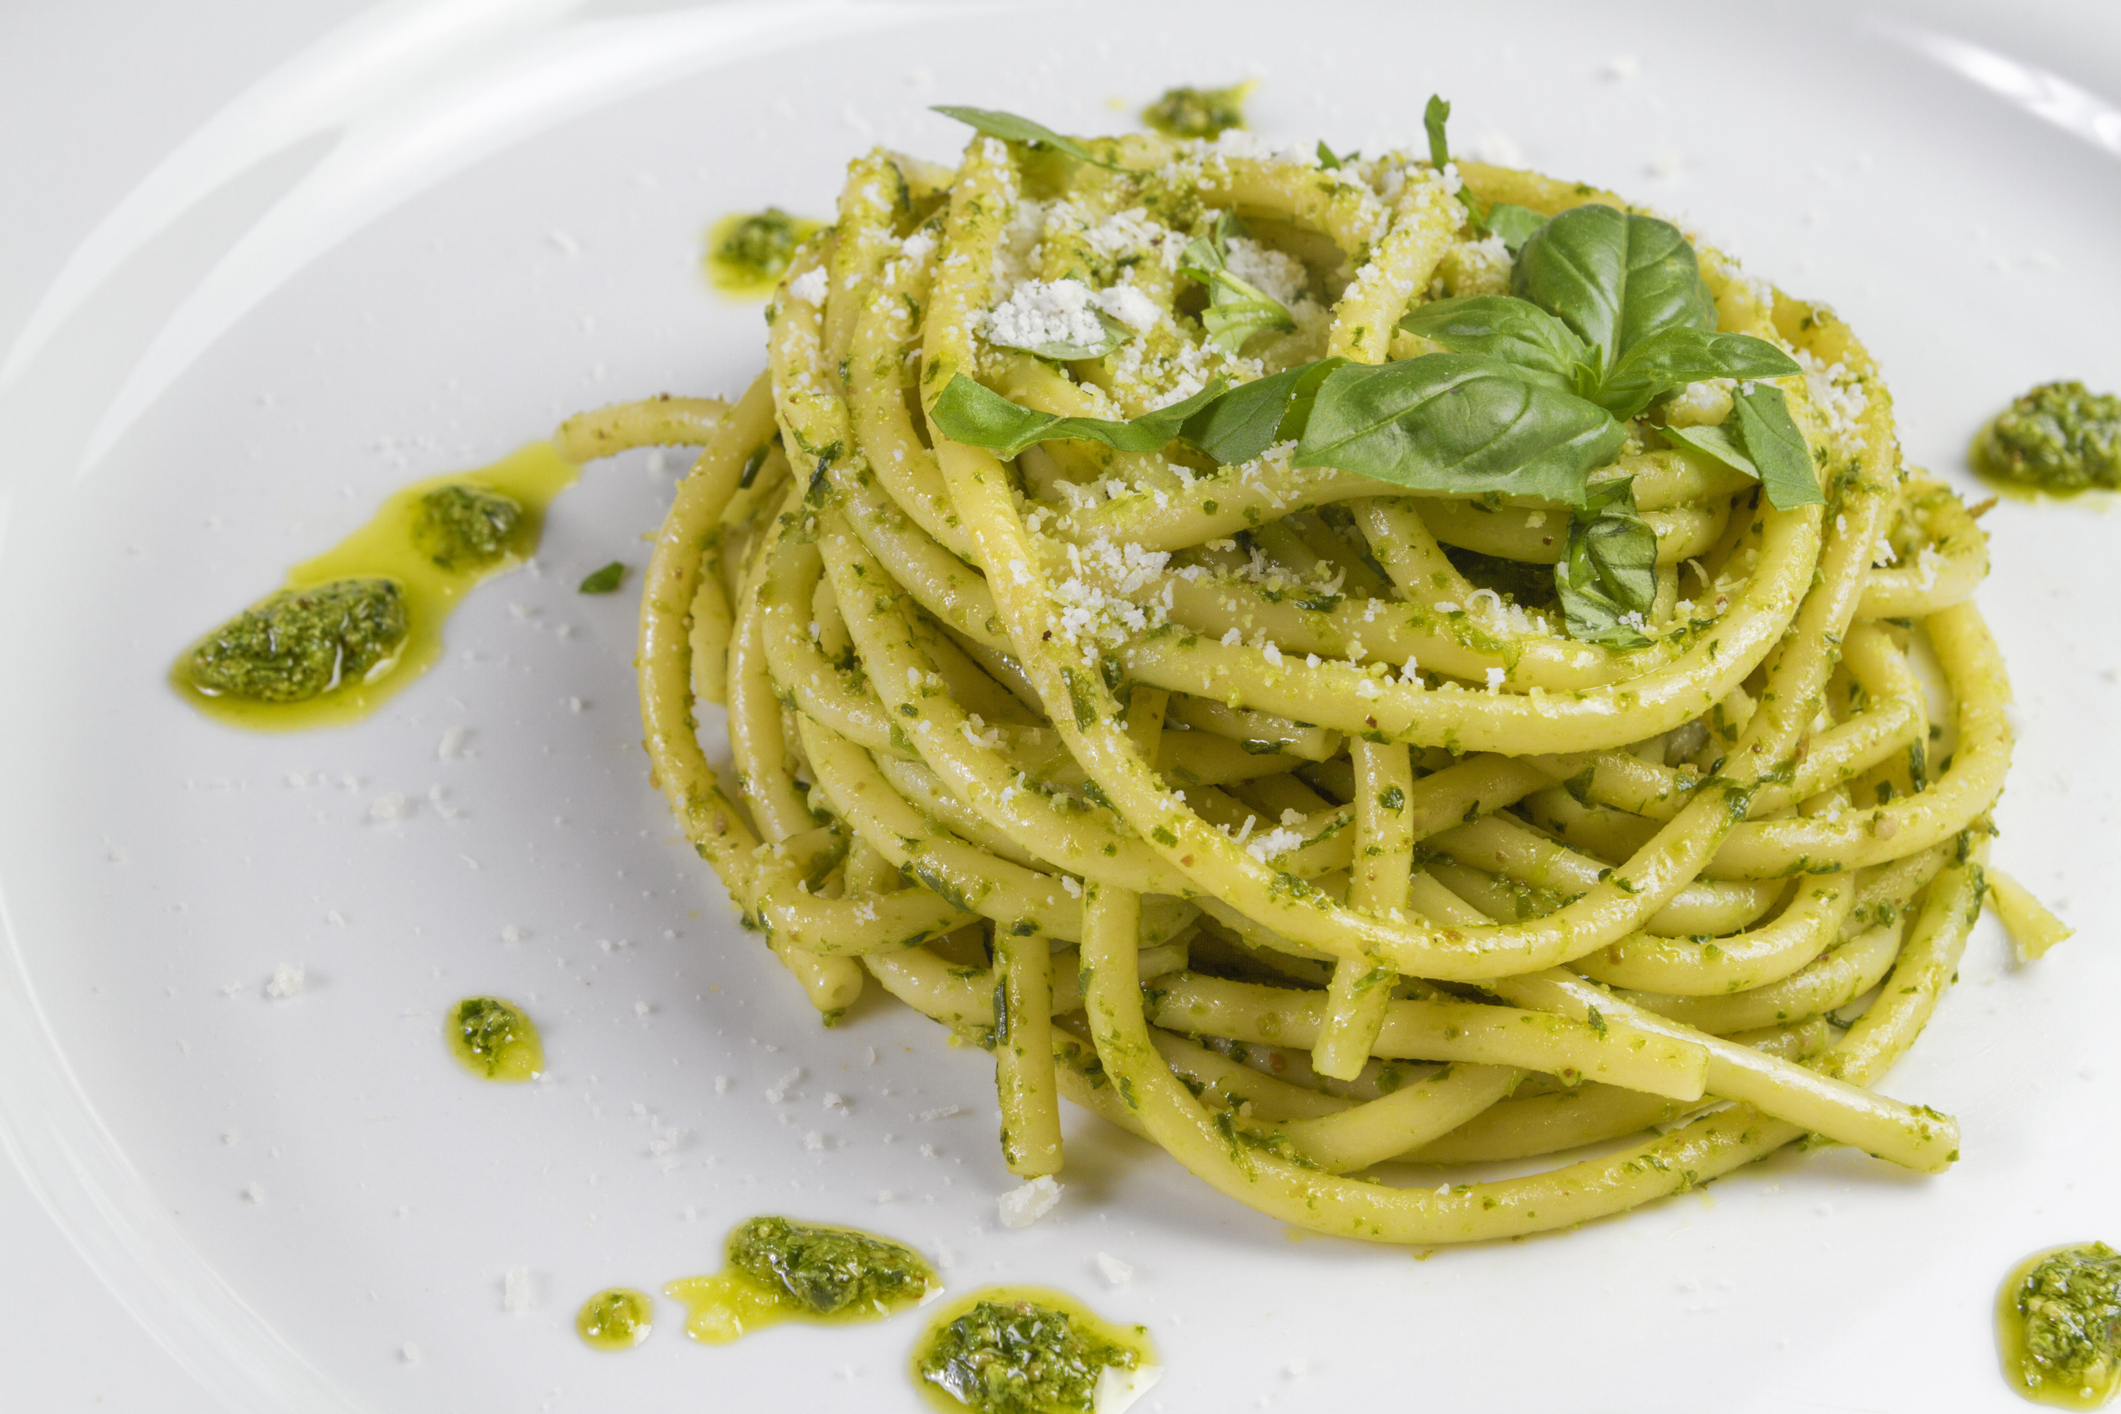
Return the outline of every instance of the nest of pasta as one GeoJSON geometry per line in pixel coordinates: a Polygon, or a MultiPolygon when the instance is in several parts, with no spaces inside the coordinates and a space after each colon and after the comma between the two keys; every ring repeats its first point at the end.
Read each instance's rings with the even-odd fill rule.
{"type": "Polygon", "coordinates": [[[1028,1177],[1061,1167],[1060,1096],[1151,1139],[1220,1190],[1299,1227],[1423,1244],[1564,1227],[1706,1181],[1809,1133],[1930,1173],[1957,1157],[1952,1120],[1869,1089],[1927,1022],[1979,907],[1988,818],[2009,758],[2002,665],[1970,598],[1987,565],[1982,534],[1951,492],[1902,464],[1884,383],[1847,326],[1692,241],[1703,330],[1765,341],[1799,371],[1769,380],[1819,484],[1787,507],[1705,440],[1756,383],[1698,378],[1620,414],[1575,495],[1392,482],[1306,457],[1283,435],[1232,464],[1203,449],[1236,444],[1156,414],[1328,365],[1365,375],[1453,348],[1425,307],[1508,292],[1524,256],[1495,213],[1633,209],[1592,188],[1489,166],[1272,153],[1240,135],[1212,144],[1142,136],[1057,147],[977,137],[954,172],[881,151],[853,163],[835,223],[806,244],[769,308],[769,372],[725,410],[706,406],[682,429],[659,404],[602,415],[599,450],[642,439],[702,444],[663,529],[644,594],[640,675],[655,776],[694,844],[830,1024],[871,982],[994,1053],[1007,1164],[1028,1177]],[[1641,526],[1638,604],[1591,623],[1569,588],[1568,556],[1598,554],[1591,504],[1624,483],[1641,526]],[[1095,435],[947,434],[1000,405],[1024,430],[1075,417],[1095,435]],[[699,700],[725,705],[736,781],[727,787],[703,748],[699,700]],[[1503,1180],[1458,1167],[1549,1154],[1559,1166],[1503,1180]]]}

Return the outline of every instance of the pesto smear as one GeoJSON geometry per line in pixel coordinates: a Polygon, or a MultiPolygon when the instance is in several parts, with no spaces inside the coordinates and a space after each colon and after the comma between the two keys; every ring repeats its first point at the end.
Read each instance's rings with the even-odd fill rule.
{"type": "Polygon", "coordinates": [[[970,1410],[977,1414],[1116,1414],[1149,1388],[1160,1373],[1143,1327],[1115,1328],[1061,1293],[1028,1288],[990,1288],[954,1304],[936,1318],[912,1356],[915,1381],[937,1410],[970,1410]]]}
{"type": "Polygon", "coordinates": [[[1243,102],[1255,84],[1246,82],[1228,88],[1214,89],[1175,87],[1167,90],[1141,113],[1142,121],[1153,130],[1177,138],[1214,138],[1226,130],[1244,127],[1243,102]]]}
{"type": "Polygon", "coordinates": [[[2057,494],[2121,487],[2121,397],[2091,393],[2080,382],[2042,384],[2018,398],[1977,435],[1971,454],[1975,469],[1995,481],[2057,494]]]}
{"type": "Polygon", "coordinates": [[[922,1256],[901,1244],[857,1230],[799,1222],[774,1215],[748,1219],[731,1232],[725,1245],[726,1269],[716,1274],[671,1282],[664,1291],[689,1306],[687,1333],[703,1343],[724,1344],[752,1331],[790,1319],[842,1323],[881,1319],[922,1300],[941,1283],[922,1256]]]}
{"type": "Polygon", "coordinates": [[[762,298],[769,294],[785,272],[802,241],[819,228],[820,222],[794,216],[774,206],[761,212],[732,214],[717,222],[709,234],[706,270],[711,282],[721,292],[740,298],[762,298]]]}
{"type": "Polygon", "coordinates": [[[605,1350],[624,1350],[633,1348],[647,1339],[652,1330],[653,1310],[651,1298],[646,1294],[630,1288],[610,1288],[595,1294],[584,1303],[576,1317],[576,1330],[582,1340],[593,1347],[605,1350]]]}
{"type": "Polygon", "coordinates": [[[2094,1410],[2107,1402],[2121,1385],[2121,1254],[2102,1242],[2053,1249],[2036,1255],[2018,1267],[2005,1282],[1998,1303],[1999,1348],[2007,1376],[2016,1392],[2031,1400],[2073,1409],[2094,1410]]]}
{"type": "Polygon", "coordinates": [[[456,1059],[478,1078],[509,1083],[533,1080],[543,1069],[542,1041],[535,1025],[521,1008],[501,998],[472,996],[451,1006],[444,1028],[445,1039],[456,1059]]]}
{"type": "Polygon", "coordinates": [[[343,724],[365,715],[432,664],[441,653],[441,627],[456,603],[480,581],[517,565],[535,551],[544,507],[579,474],[579,467],[549,443],[537,443],[485,468],[425,480],[392,494],[371,519],[331,549],[289,570],[284,587],[231,619],[187,649],[170,671],[172,684],[195,708],[234,725],[265,730],[343,724]]]}

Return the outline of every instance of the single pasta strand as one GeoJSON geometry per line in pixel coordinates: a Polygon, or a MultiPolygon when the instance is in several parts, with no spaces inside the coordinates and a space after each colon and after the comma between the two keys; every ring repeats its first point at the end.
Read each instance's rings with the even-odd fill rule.
{"type": "MultiPolygon", "coordinates": [[[[1374,913],[1397,913],[1405,907],[1412,864],[1413,835],[1406,819],[1406,799],[1415,784],[1407,746],[1356,741],[1351,747],[1356,779],[1354,863],[1349,904],[1374,913]]],[[[1326,1013],[1311,1061],[1320,1074],[1344,1080],[1359,1074],[1379,1033],[1397,976],[1389,968],[1366,960],[1343,959],[1336,963],[1329,990],[1326,1013]]]]}

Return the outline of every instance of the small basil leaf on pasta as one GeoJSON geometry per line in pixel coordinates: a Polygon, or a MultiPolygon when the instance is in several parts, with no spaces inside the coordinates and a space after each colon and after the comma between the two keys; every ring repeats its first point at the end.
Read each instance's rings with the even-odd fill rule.
{"type": "Polygon", "coordinates": [[[1425,108],[1424,123],[1432,163],[1439,171],[1451,162],[1446,133],[1446,126],[1451,110],[1451,104],[1438,95],[1432,93],[1425,108]]]}
{"type": "Polygon", "coordinates": [[[1338,356],[1287,370],[1231,388],[1189,417],[1178,434],[1221,464],[1234,465],[1254,460],[1272,445],[1300,437],[1309,418],[1319,385],[1335,370],[1350,361],[1338,356]]]}
{"type": "Polygon", "coordinates": [[[1631,476],[1600,482],[1589,489],[1583,505],[1572,514],[1566,550],[1553,573],[1570,638],[1617,648],[1641,647],[1651,641],[1643,630],[1656,593],[1656,534],[1635,509],[1631,476]]]}
{"type": "Polygon", "coordinates": [[[1232,217],[1226,212],[1210,234],[1192,239],[1181,254],[1178,273],[1208,288],[1209,302],[1201,317],[1211,346],[1235,354],[1253,333],[1275,329],[1294,329],[1294,320],[1284,304],[1228,270],[1228,239],[1237,232],[1232,217]]]}
{"type": "Polygon", "coordinates": [[[1525,378],[1509,364],[1470,354],[1442,353],[1381,365],[1350,365],[1334,370],[1322,383],[1293,461],[1296,467],[1329,466],[1412,488],[1452,493],[1501,492],[1583,503],[1588,471],[1611,460],[1626,439],[1622,427],[1599,407],[1554,387],[1525,378]]]}
{"type": "Polygon", "coordinates": [[[1336,156],[1329,146],[1321,139],[1317,144],[1316,154],[1321,167],[1326,170],[1339,170],[1344,164],[1357,160],[1360,156],[1359,150],[1336,156]]]}
{"type": "Polygon", "coordinates": [[[969,125],[981,133],[1008,141],[1033,143],[1049,147],[1081,162],[1113,170],[1120,170],[1119,165],[1100,158],[1082,143],[1053,131],[1031,120],[1007,112],[969,107],[937,105],[930,110],[969,125]]]}
{"type": "Polygon", "coordinates": [[[1223,394],[1227,384],[1219,378],[1188,399],[1126,421],[1081,417],[1061,417],[1020,406],[961,373],[953,376],[928,411],[937,429],[951,440],[995,451],[1004,458],[1014,458],[1029,446],[1046,441],[1070,439],[1092,441],[1123,451],[1145,453],[1161,450],[1190,418],[1223,394]]]}
{"type": "Polygon", "coordinates": [[[1502,236],[1506,247],[1514,258],[1529,238],[1549,219],[1532,209],[1512,203],[1497,203],[1488,210],[1488,226],[1491,232],[1502,236]]]}
{"type": "Polygon", "coordinates": [[[1125,344],[1133,332],[1126,326],[1099,311],[1093,311],[1102,332],[1100,338],[1094,342],[1049,341],[1043,342],[1013,342],[1004,337],[997,337],[991,328],[984,335],[987,341],[997,347],[1020,349],[1046,359],[1062,361],[1103,357],[1125,344]]]}
{"type": "Polygon", "coordinates": [[[1588,347],[1565,323],[1525,299],[1485,295],[1443,299],[1419,306],[1400,321],[1399,328],[1437,343],[1454,352],[1481,355],[1511,364],[1524,377],[1570,392],[1577,388],[1576,367],[1588,357],[1588,347]]]}
{"type": "Polygon", "coordinates": [[[1637,344],[1668,328],[1714,329],[1714,302],[1701,278],[1695,253],[1678,230],[1669,223],[1594,203],[1566,210],[1545,223],[1525,241],[1512,271],[1512,291],[1560,318],[1601,356],[1601,367],[1612,371],[1637,344]]]}
{"type": "Polygon", "coordinates": [[[1734,414],[1747,452],[1758,469],[1759,478],[1771,504],[1783,510],[1810,504],[1822,504],[1825,499],[1807,442],[1791,416],[1783,390],[1766,383],[1742,384],[1734,397],[1734,414]]]}
{"type": "Polygon", "coordinates": [[[1589,396],[1622,420],[1639,414],[1654,398],[1693,382],[1716,377],[1767,378],[1801,373],[1801,367],[1772,343],[1749,335],[1708,331],[1684,326],[1664,329],[1636,343],[1589,396]]]}
{"type": "MultiPolygon", "coordinates": [[[[1425,108],[1424,125],[1427,135],[1432,165],[1440,172],[1452,162],[1447,140],[1446,127],[1452,105],[1438,95],[1432,94],[1425,108]]],[[[1487,230],[1488,213],[1483,203],[1462,183],[1456,195],[1467,212],[1468,219],[1476,234],[1487,230]]]]}
{"type": "Polygon", "coordinates": [[[1670,426],[1659,429],[1668,440],[1713,459],[1756,480],[1760,479],[1759,469],[1749,456],[1731,421],[1722,425],[1670,426]]]}

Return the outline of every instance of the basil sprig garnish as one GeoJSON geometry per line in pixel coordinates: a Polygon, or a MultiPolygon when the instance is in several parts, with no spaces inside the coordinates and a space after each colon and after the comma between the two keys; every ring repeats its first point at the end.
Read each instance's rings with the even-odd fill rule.
{"type": "Polygon", "coordinates": [[[1202,315],[1209,345],[1234,355],[1254,332],[1294,329],[1294,320],[1286,306],[1228,270],[1228,239],[1239,232],[1233,216],[1226,211],[1209,234],[1192,239],[1181,254],[1177,273],[1205,286],[1210,300],[1202,315]]]}
{"type": "Polygon", "coordinates": [[[1602,481],[1591,487],[1583,505],[1573,512],[1565,552],[1555,567],[1555,584],[1570,638],[1624,649],[1644,646],[1651,641],[1643,630],[1656,593],[1656,536],[1635,508],[1631,476],[1602,481]]]}
{"type": "MultiPolygon", "coordinates": [[[[1431,302],[1409,313],[1399,325],[1456,353],[1487,358],[1563,398],[1546,412],[1558,421],[1570,399],[1608,416],[1616,428],[1655,400],[1692,382],[1713,378],[1761,379],[1797,374],[1800,366],[1772,344],[1752,336],[1714,331],[1714,306],[1689,243],[1668,223],[1595,204],[1571,209],[1545,222],[1526,241],[1513,270],[1512,296],[1475,296],[1431,302]]],[[[1779,390],[1757,387],[1747,396],[1736,437],[1685,442],[1761,480],[1778,510],[1824,501],[1804,443],[1779,390]],[[1775,475],[1763,475],[1761,456],[1769,457],[1775,475]]]]}
{"type": "Polygon", "coordinates": [[[1006,140],[1030,143],[1049,147],[1079,161],[1112,170],[1121,170],[1118,164],[1100,158],[1082,143],[1020,116],[1001,111],[961,106],[933,106],[930,110],[969,125],[981,133],[1006,140]]]}

